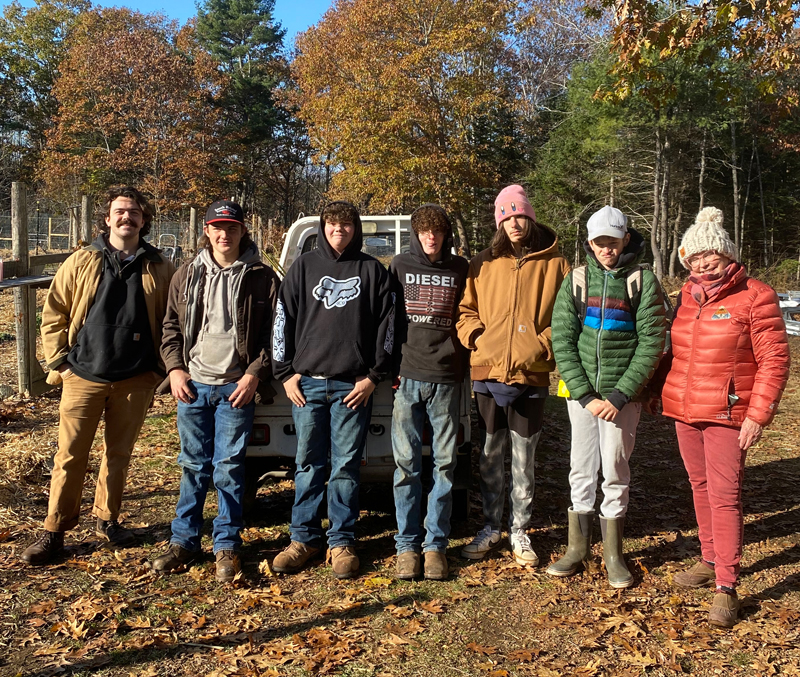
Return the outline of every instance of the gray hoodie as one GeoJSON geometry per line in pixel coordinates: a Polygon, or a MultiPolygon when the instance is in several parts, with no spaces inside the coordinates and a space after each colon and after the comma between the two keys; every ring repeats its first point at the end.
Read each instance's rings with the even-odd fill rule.
{"type": "Polygon", "coordinates": [[[187,313],[187,327],[200,323],[196,343],[189,347],[187,363],[192,381],[208,385],[222,385],[236,381],[243,375],[237,350],[236,304],[243,276],[248,267],[260,261],[257,250],[251,247],[244,251],[236,262],[225,268],[220,267],[214,260],[209,249],[202,250],[193,263],[190,279],[196,279],[205,274],[202,309],[199,306],[197,295],[193,298],[199,285],[188,284],[187,313]]]}

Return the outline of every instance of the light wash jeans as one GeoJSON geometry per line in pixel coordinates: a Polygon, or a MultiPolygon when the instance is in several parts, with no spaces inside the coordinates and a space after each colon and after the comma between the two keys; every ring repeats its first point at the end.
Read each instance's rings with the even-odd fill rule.
{"type": "Polygon", "coordinates": [[[392,440],[394,459],[397,467],[394,474],[394,496],[398,528],[395,538],[398,555],[407,551],[446,551],[450,529],[453,478],[456,462],[459,416],[460,384],[441,384],[418,381],[402,377],[395,396],[392,423],[392,440]],[[433,461],[433,484],[428,495],[427,512],[424,525],[425,535],[424,541],[420,523],[423,492],[421,477],[423,429],[427,413],[432,429],[431,449],[433,461]]]}
{"type": "Polygon", "coordinates": [[[320,511],[327,479],[327,505],[330,524],[327,534],[329,548],[353,545],[355,541],[355,526],[358,516],[358,498],[361,464],[372,407],[372,400],[354,410],[344,406],[343,399],[353,390],[354,382],[331,379],[319,379],[303,376],[299,384],[307,403],[302,407],[293,406],[293,414],[297,435],[297,445],[295,483],[295,501],[292,511],[291,540],[321,548],[323,535],[320,511]],[[329,450],[331,466],[329,479],[326,472],[329,450]]]}
{"type": "Polygon", "coordinates": [[[602,465],[603,480],[602,484],[603,498],[601,513],[605,518],[617,518],[626,515],[629,496],[630,473],[629,462],[635,443],[636,432],[641,412],[641,403],[631,402],[625,405],[613,421],[606,421],[594,416],[577,401],[567,400],[572,433],[569,480],[571,492],[572,510],[576,512],[588,512],[594,510],[596,496],[598,473],[602,465]]]}
{"type": "Polygon", "coordinates": [[[173,521],[171,542],[193,552],[200,550],[203,509],[212,473],[218,498],[218,514],[213,523],[214,552],[239,549],[241,545],[240,531],[243,526],[242,503],[245,473],[244,461],[254,418],[254,401],[241,408],[233,408],[227,398],[236,390],[236,382],[218,386],[190,382],[197,399],[188,404],[178,401],[177,424],[181,442],[181,450],[177,461],[182,469],[179,500],[176,509],[176,517],[173,521]]]}

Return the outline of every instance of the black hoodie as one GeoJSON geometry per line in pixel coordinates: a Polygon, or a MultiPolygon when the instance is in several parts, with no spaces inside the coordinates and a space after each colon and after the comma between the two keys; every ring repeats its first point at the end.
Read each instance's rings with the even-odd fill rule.
{"type": "Polygon", "coordinates": [[[394,337],[394,295],[389,274],[380,262],[361,251],[363,237],[361,221],[356,217],[354,236],[340,257],[325,238],[325,223],[320,219],[317,241],[318,248],[299,257],[290,267],[280,289],[273,331],[273,373],[283,383],[295,374],[350,380],[366,375],[376,384],[390,372],[394,337]]]}
{"type": "MultiPolygon", "coordinates": [[[[432,263],[425,253],[417,235],[412,228],[410,236],[410,253],[397,255],[392,261],[389,269],[402,296],[402,303],[398,303],[397,326],[397,343],[402,345],[402,356],[399,368],[399,375],[415,380],[436,383],[458,383],[463,379],[469,356],[458,340],[456,329],[458,308],[470,264],[465,258],[452,254],[453,239],[452,228],[448,219],[449,228],[442,247],[442,259],[432,263]]],[[[422,205],[440,209],[437,205],[422,205]]]]}

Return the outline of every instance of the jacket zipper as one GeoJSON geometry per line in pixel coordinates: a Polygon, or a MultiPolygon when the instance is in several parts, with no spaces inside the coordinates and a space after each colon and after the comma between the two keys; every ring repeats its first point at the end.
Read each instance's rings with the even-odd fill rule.
{"type": "MultiPolygon", "coordinates": [[[[699,323],[696,321],[700,318],[702,311],[702,306],[698,305],[698,309],[693,327],[692,342],[690,353],[689,365],[689,369],[687,373],[691,374],[693,371],[693,365],[698,329],[699,323]]],[[[689,389],[687,388],[684,392],[683,409],[685,416],[687,413],[687,401],[689,389]]],[[[676,320],[677,318],[677,312],[676,314],[676,320]]]]}
{"type": "Polygon", "coordinates": [[[513,337],[516,324],[516,315],[519,281],[519,272],[522,260],[517,257],[515,264],[515,275],[514,294],[512,304],[512,310],[509,337],[506,374],[507,378],[511,376],[512,347],[513,337]]]}
{"type": "MultiPolygon", "coordinates": [[[[605,312],[605,303],[607,291],[608,271],[604,271],[603,280],[603,287],[600,305],[601,311],[601,318],[600,327],[597,334],[596,345],[596,355],[597,365],[595,385],[595,390],[599,395],[601,355],[601,339],[604,326],[605,312]]],[[[587,290],[586,294],[588,303],[588,274],[587,277],[587,290]]]]}

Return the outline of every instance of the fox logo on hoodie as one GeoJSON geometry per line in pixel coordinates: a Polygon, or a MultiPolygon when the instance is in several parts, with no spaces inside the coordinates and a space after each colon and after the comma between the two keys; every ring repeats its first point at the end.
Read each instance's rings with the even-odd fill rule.
{"type": "Polygon", "coordinates": [[[343,280],[338,280],[328,276],[324,276],[313,290],[313,294],[314,298],[324,303],[326,309],[331,309],[335,307],[343,308],[350,300],[359,297],[361,289],[360,286],[361,281],[360,277],[354,277],[343,280]]]}

